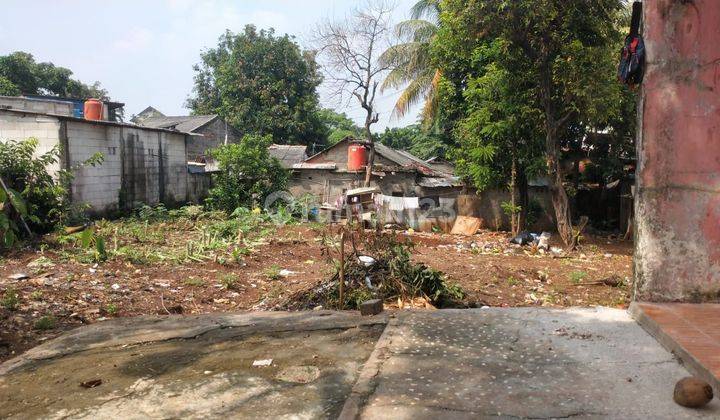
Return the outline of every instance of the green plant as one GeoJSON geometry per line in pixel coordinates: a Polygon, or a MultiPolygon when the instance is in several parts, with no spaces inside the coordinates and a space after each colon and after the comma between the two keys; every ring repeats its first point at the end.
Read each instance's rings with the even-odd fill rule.
{"type": "Polygon", "coordinates": [[[274,192],[283,190],[289,175],[287,171],[280,165],[279,161],[270,155],[267,149],[273,141],[270,136],[247,135],[238,143],[225,145],[211,151],[211,155],[218,163],[220,172],[213,177],[213,187],[210,191],[206,203],[211,208],[225,211],[229,214],[239,207],[251,207],[258,203],[263,203],[268,195],[274,192]]]}
{"type": "Polygon", "coordinates": [[[50,315],[46,315],[39,318],[35,321],[33,327],[37,330],[46,330],[55,329],[57,322],[54,316],[50,315]]]}
{"type": "Polygon", "coordinates": [[[222,276],[221,275],[220,282],[222,286],[222,287],[228,290],[234,290],[238,281],[238,276],[234,274],[230,273],[222,276]]]}
{"type": "Polygon", "coordinates": [[[277,280],[281,278],[280,271],[281,271],[280,267],[276,264],[274,264],[264,269],[264,273],[268,279],[273,280],[277,280]]]}
{"type": "Polygon", "coordinates": [[[114,316],[118,314],[119,310],[118,306],[114,303],[110,303],[106,306],[105,311],[106,311],[108,315],[114,316]]]}
{"type": "Polygon", "coordinates": [[[27,223],[32,231],[43,233],[50,231],[55,225],[64,223],[71,220],[77,208],[68,200],[70,184],[73,178],[73,171],[85,165],[95,165],[101,162],[103,158],[101,154],[94,155],[86,161],[70,169],[61,169],[52,176],[46,168],[58,163],[60,154],[57,146],[46,153],[38,153],[38,139],[31,138],[26,140],[18,141],[12,140],[0,142],[0,176],[6,184],[4,188],[0,188],[0,247],[10,248],[26,233],[23,224],[23,220],[27,223]]]}
{"type": "Polygon", "coordinates": [[[41,290],[34,290],[30,295],[30,299],[34,300],[35,301],[41,301],[43,298],[43,294],[41,290]]]}
{"type": "Polygon", "coordinates": [[[575,284],[578,284],[588,276],[588,273],[584,271],[573,271],[569,274],[571,282],[575,284]]]}
{"type": "Polygon", "coordinates": [[[511,277],[508,277],[507,281],[510,286],[514,286],[520,284],[520,281],[516,278],[513,276],[509,276],[511,277]]]}
{"type": "Polygon", "coordinates": [[[205,285],[205,282],[201,279],[200,278],[190,277],[184,281],[184,284],[191,287],[201,287],[205,285]]]}
{"type": "Polygon", "coordinates": [[[6,309],[11,311],[15,311],[19,306],[20,302],[20,298],[18,292],[13,287],[8,287],[5,291],[3,295],[2,299],[0,299],[0,304],[6,309]]]}

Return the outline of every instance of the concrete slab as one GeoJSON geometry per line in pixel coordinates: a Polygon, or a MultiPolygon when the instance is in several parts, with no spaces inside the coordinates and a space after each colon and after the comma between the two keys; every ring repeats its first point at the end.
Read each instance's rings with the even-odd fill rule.
{"type": "Polygon", "coordinates": [[[0,375],[0,418],[209,418],[221,417],[244,418],[335,418],[340,412],[362,365],[368,357],[385,326],[385,317],[361,317],[356,313],[312,312],[308,313],[275,313],[203,316],[195,317],[153,317],[115,320],[80,329],[32,350],[22,357],[2,365],[4,374],[0,375]],[[83,388],[80,383],[99,379],[103,382],[95,388],[83,388]],[[268,367],[253,367],[253,361],[272,359],[268,367]]]}
{"type": "Polygon", "coordinates": [[[380,364],[365,364],[376,370],[375,375],[362,373],[355,388],[368,391],[353,393],[342,414],[342,418],[482,418],[486,417],[525,418],[607,417],[616,418],[717,418],[720,414],[720,406],[716,400],[702,410],[691,410],[676,405],[672,399],[674,383],[689,374],[674,358],[636,324],[625,311],[603,308],[556,310],[529,308],[508,309],[449,310],[430,312],[400,312],[391,322],[374,352],[380,364]]]}

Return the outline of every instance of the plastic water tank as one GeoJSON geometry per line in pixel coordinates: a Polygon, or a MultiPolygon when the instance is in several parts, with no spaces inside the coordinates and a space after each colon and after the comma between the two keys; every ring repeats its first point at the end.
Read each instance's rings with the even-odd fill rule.
{"type": "Polygon", "coordinates": [[[88,99],[84,104],[84,118],[90,120],[102,120],[103,114],[103,104],[101,100],[95,99],[88,99]]]}
{"type": "Polygon", "coordinates": [[[348,148],[348,159],[347,163],[348,171],[358,171],[362,170],[366,167],[367,163],[367,149],[363,145],[359,144],[350,144],[348,148]]]}

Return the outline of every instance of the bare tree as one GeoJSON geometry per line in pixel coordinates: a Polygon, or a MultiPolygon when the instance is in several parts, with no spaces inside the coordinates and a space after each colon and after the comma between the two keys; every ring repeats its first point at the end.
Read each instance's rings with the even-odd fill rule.
{"type": "Polygon", "coordinates": [[[371,126],[378,121],[379,115],[375,108],[376,93],[385,72],[389,69],[388,64],[380,62],[379,57],[391,44],[390,18],[393,7],[383,1],[369,1],[366,5],[341,21],[327,21],[318,25],[314,33],[314,42],[317,52],[317,56],[326,74],[331,93],[341,101],[356,99],[366,113],[364,128],[366,139],[370,147],[368,163],[366,170],[365,185],[369,186],[375,154],[371,126]]]}

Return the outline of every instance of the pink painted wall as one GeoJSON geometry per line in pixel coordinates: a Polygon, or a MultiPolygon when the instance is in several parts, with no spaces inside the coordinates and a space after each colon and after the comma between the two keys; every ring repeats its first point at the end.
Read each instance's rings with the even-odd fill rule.
{"type": "Polygon", "coordinates": [[[641,300],[664,301],[720,301],[720,0],[645,0],[644,5],[644,36],[649,57],[640,109],[642,121],[638,138],[638,156],[639,160],[636,202],[635,298],[641,300]]]}

